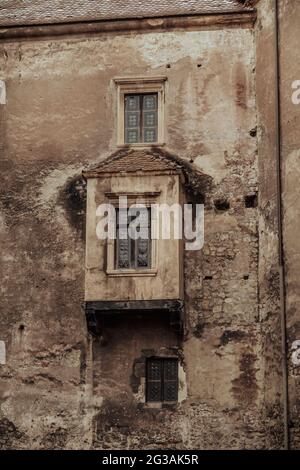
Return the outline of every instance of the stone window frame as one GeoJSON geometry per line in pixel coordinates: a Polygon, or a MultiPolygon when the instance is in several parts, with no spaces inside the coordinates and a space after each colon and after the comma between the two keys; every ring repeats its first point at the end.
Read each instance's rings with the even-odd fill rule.
{"type": "Polygon", "coordinates": [[[154,77],[123,77],[114,79],[115,86],[117,87],[117,147],[144,147],[163,146],[165,142],[165,83],[167,80],[167,76],[158,76],[154,77]],[[142,142],[138,143],[130,143],[132,144],[125,143],[125,122],[124,118],[125,110],[125,95],[130,94],[146,94],[148,93],[153,93],[157,94],[157,142],[146,143],[142,142]]]}
{"type": "Polygon", "coordinates": [[[151,350],[149,349],[141,351],[141,355],[134,360],[130,382],[133,393],[138,404],[144,409],[170,409],[175,410],[180,406],[182,402],[186,400],[188,396],[187,390],[186,373],[184,365],[183,354],[181,347],[176,346],[163,347],[151,350]],[[148,359],[154,357],[165,359],[176,359],[178,363],[178,396],[177,401],[166,401],[152,402],[146,401],[146,364],[148,359]]]}
{"type": "MultiPolygon", "coordinates": [[[[151,239],[151,268],[132,268],[124,269],[115,267],[115,253],[116,239],[111,239],[107,238],[107,245],[106,274],[111,277],[135,277],[156,276],[158,271],[157,262],[158,239],[154,238],[151,239]]],[[[157,202],[160,192],[146,193],[135,193],[122,192],[118,193],[105,193],[109,203],[116,206],[119,205],[119,198],[126,195],[128,206],[134,204],[143,204],[147,207],[149,207],[157,202]]],[[[157,222],[155,214],[151,214],[151,233],[156,233],[157,229],[157,222]]]]}

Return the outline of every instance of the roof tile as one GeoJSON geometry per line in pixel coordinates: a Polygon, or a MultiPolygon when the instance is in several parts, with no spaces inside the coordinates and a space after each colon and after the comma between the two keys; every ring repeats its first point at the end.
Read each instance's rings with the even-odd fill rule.
{"type": "Polygon", "coordinates": [[[143,172],[179,171],[182,167],[175,161],[173,161],[162,156],[154,151],[140,150],[126,149],[110,157],[103,161],[94,168],[83,172],[86,177],[93,175],[93,176],[110,173],[130,173],[142,171],[143,172]]]}
{"type": "Polygon", "coordinates": [[[251,8],[245,7],[242,1],[236,0],[119,0],[7,0],[1,0],[0,9],[0,26],[26,25],[41,24],[49,24],[86,21],[122,19],[165,16],[234,12],[246,10],[251,10],[251,8]]]}

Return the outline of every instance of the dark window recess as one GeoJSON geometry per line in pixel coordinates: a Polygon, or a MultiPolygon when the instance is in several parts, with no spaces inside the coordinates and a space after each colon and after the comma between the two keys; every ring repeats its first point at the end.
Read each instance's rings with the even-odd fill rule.
{"type": "Polygon", "coordinates": [[[153,143],[157,142],[157,123],[158,119],[157,106],[157,94],[131,94],[125,96],[125,143],[131,144],[134,143],[153,143]]]}
{"type": "Polygon", "coordinates": [[[255,194],[251,195],[244,196],[246,197],[244,199],[245,203],[245,207],[248,208],[256,208],[257,206],[258,201],[257,200],[257,195],[255,194]]]}
{"type": "Polygon", "coordinates": [[[215,206],[217,210],[221,211],[225,211],[230,209],[230,204],[228,200],[224,199],[221,199],[214,201],[215,206]]]}
{"type": "Polygon", "coordinates": [[[129,213],[127,209],[117,209],[116,213],[117,217],[116,238],[116,249],[115,256],[117,269],[126,269],[151,268],[151,212],[150,208],[145,209],[141,208],[133,215],[129,213]],[[131,238],[128,230],[131,223],[136,225],[136,230],[140,236],[136,239],[131,238]],[[127,218],[125,211],[127,211],[127,218]]]}
{"type": "Polygon", "coordinates": [[[175,358],[151,358],[147,360],[146,389],[146,402],[173,402],[178,400],[178,360],[175,358]]]}

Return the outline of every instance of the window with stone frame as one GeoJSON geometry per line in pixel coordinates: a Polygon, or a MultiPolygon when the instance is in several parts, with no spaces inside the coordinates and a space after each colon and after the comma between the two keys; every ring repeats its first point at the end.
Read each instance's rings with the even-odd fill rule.
{"type": "Polygon", "coordinates": [[[133,214],[131,210],[121,208],[116,210],[116,232],[115,255],[115,269],[144,269],[151,268],[151,208],[144,208],[136,208],[133,214]],[[137,220],[134,239],[131,235],[130,230],[130,224],[134,224],[137,220]]]}
{"type": "Polygon", "coordinates": [[[147,76],[143,77],[120,77],[114,79],[117,93],[117,128],[116,137],[118,146],[159,146],[165,144],[165,127],[164,118],[165,96],[165,88],[166,76],[147,76]]]}
{"type": "Polygon", "coordinates": [[[157,93],[146,93],[142,94],[127,94],[123,97],[125,101],[124,106],[124,131],[125,133],[124,138],[125,144],[146,143],[156,143],[158,138],[158,98],[157,93]]]}
{"type": "Polygon", "coordinates": [[[178,358],[166,358],[154,357],[152,358],[148,358],[146,364],[146,402],[160,402],[164,403],[177,402],[178,400],[178,358]]]}

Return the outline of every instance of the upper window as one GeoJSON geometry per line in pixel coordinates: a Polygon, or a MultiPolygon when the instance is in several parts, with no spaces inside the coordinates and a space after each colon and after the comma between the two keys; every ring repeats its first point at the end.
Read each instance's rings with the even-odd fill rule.
{"type": "Polygon", "coordinates": [[[125,95],[125,115],[124,119],[125,125],[125,143],[131,144],[134,143],[157,143],[157,94],[149,94],[129,94],[125,95]]]}
{"type": "Polygon", "coordinates": [[[164,142],[164,105],[165,97],[164,92],[166,77],[145,77],[141,78],[118,78],[113,81],[117,84],[118,97],[117,144],[121,146],[124,145],[141,146],[154,145],[162,145],[164,142]]]}

